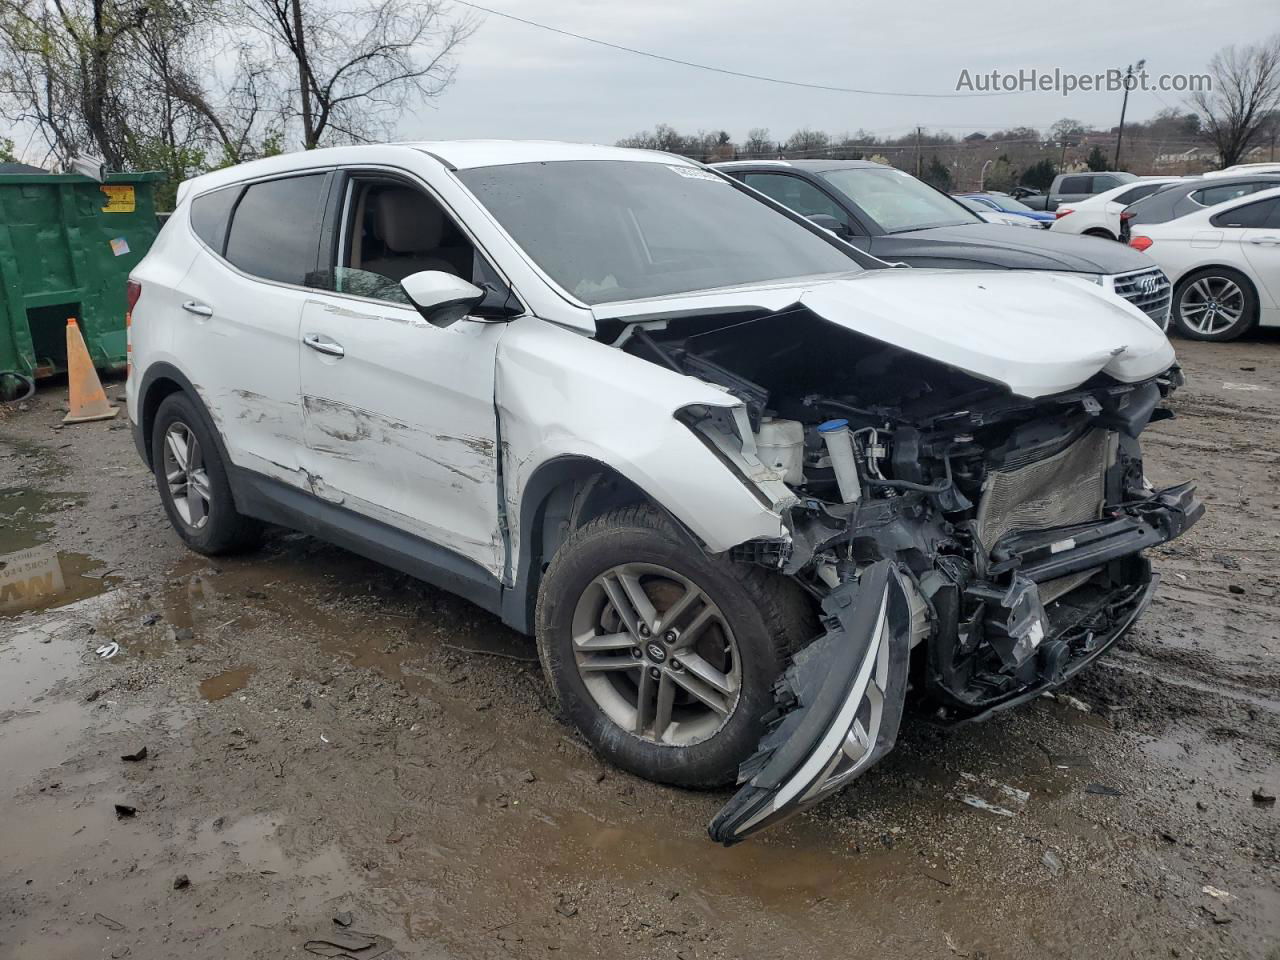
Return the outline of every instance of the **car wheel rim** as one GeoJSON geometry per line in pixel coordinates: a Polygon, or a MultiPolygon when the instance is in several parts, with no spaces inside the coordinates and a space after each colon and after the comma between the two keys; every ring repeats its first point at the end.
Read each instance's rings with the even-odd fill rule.
{"type": "Polygon", "coordinates": [[[726,724],[736,710],[741,692],[741,665],[738,645],[719,607],[691,580],[667,568],[648,563],[629,563],[610,568],[590,583],[576,604],[572,624],[573,661],[590,696],[611,721],[632,735],[654,744],[685,747],[710,739],[726,724]]]}
{"type": "Polygon", "coordinates": [[[212,494],[200,444],[188,426],[181,422],[174,422],[167,429],[164,438],[163,469],[168,490],[175,509],[184,524],[195,530],[202,529],[208,522],[212,494]]]}
{"type": "Polygon", "coordinates": [[[1183,295],[1180,311],[1182,320],[1191,331],[1206,335],[1220,334],[1233,326],[1244,316],[1245,302],[1243,290],[1232,280],[1222,277],[1204,277],[1192,284],[1183,295]]]}

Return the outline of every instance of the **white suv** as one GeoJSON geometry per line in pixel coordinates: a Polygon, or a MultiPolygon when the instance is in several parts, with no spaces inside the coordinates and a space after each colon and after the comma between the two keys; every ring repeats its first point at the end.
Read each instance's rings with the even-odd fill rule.
{"type": "Polygon", "coordinates": [[[970,721],[1056,686],[1108,648],[1149,603],[1156,582],[1139,550],[1176,536],[1203,512],[1189,484],[1156,492],[1144,480],[1137,436],[1181,379],[1167,338],[1142,312],[1083,279],[1015,272],[891,269],[717,172],[663,153],[552,143],[459,142],[339,148],[282,156],[209,174],[183,185],[176,211],[130,280],[132,366],[127,409],[177,535],[209,555],[252,546],[264,520],[314,534],[459,593],[537,639],[540,658],[566,715],[604,757],[647,778],[688,786],[743,785],[710,827],[713,838],[731,843],[841,787],[892,748],[907,698],[943,721],[970,721]]]}

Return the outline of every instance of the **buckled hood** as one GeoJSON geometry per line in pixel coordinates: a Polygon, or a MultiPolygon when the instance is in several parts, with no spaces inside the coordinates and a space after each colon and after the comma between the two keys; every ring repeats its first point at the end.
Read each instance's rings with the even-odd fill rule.
{"type": "Polygon", "coordinates": [[[708,291],[685,295],[596,306],[595,319],[650,320],[754,309],[778,311],[798,304],[834,324],[1008,387],[1015,394],[1033,399],[1073,389],[1100,372],[1123,382],[1137,382],[1157,375],[1174,363],[1175,355],[1166,335],[1138,309],[1084,278],[1038,273],[891,269],[708,291]]]}

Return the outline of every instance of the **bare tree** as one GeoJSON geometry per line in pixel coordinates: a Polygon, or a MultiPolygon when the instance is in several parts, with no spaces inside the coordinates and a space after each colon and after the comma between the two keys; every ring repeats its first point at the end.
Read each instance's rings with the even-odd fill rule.
{"type": "Polygon", "coordinates": [[[807,128],[803,128],[793,133],[786,143],[786,152],[802,156],[815,156],[824,151],[830,144],[830,136],[825,132],[807,128]]]}
{"type": "Polygon", "coordinates": [[[1215,54],[1209,65],[1213,89],[1193,93],[1190,100],[1201,118],[1202,127],[1216,147],[1223,167],[1238,163],[1261,138],[1270,113],[1280,107],[1280,33],[1262,44],[1239,47],[1231,46],[1215,54]]]}
{"type": "Polygon", "coordinates": [[[444,0],[370,0],[350,6],[307,0],[239,0],[249,22],[267,41],[273,53],[285,59],[292,71],[286,103],[289,120],[299,122],[303,147],[309,150],[332,140],[365,141],[389,131],[414,97],[430,100],[441,95],[454,79],[453,55],[479,26],[471,16],[451,17],[444,0]]]}
{"type": "Polygon", "coordinates": [[[747,137],[743,145],[744,152],[750,157],[763,157],[775,152],[777,147],[770,138],[769,128],[753,128],[748,131],[747,137]]]}

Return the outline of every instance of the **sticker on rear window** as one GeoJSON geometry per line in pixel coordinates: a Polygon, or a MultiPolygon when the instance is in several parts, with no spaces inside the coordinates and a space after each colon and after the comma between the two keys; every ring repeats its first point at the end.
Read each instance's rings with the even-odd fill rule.
{"type": "Polygon", "coordinates": [[[695,167],[675,165],[667,165],[669,169],[683,177],[694,179],[700,179],[723,183],[723,179],[715,173],[695,167]]]}

